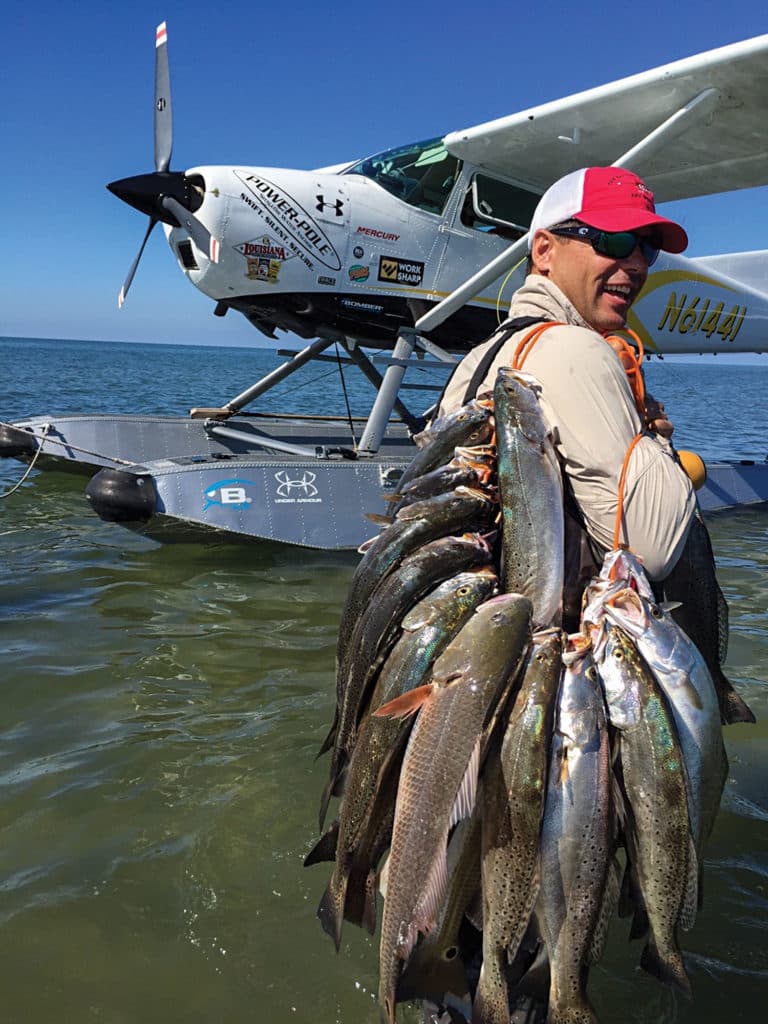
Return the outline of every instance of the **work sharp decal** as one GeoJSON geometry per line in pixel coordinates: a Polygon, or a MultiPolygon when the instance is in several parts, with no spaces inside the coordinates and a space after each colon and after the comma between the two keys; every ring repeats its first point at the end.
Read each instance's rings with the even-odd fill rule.
{"type": "Polygon", "coordinates": [[[417,286],[421,284],[424,270],[424,263],[419,261],[407,260],[400,258],[382,256],[379,260],[378,280],[391,283],[412,286],[417,286]]]}
{"type": "Polygon", "coordinates": [[[246,488],[251,488],[256,486],[252,481],[237,479],[228,479],[215,482],[204,491],[205,503],[202,510],[205,511],[213,505],[217,505],[228,509],[241,510],[248,508],[253,501],[252,497],[248,495],[246,488]]]}
{"type": "Polygon", "coordinates": [[[258,212],[268,226],[286,245],[288,249],[302,260],[309,269],[314,269],[312,261],[316,260],[332,271],[341,270],[341,260],[334,246],[314,219],[294,198],[278,185],[256,173],[233,172],[247,190],[241,194],[241,199],[258,212]]]}

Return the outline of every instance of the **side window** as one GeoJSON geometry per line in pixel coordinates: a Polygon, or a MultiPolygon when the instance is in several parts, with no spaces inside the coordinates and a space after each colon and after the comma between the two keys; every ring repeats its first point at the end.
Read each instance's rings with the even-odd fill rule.
{"type": "Polygon", "coordinates": [[[462,223],[477,230],[495,233],[514,240],[522,236],[527,230],[540,196],[524,188],[477,172],[473,178],[465,199],[461,214],[462,223]]]}

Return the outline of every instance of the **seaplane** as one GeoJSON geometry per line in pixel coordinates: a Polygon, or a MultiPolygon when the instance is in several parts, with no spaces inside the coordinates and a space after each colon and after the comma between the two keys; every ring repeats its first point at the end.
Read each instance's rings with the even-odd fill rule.
{"type": "MultiPolygon", "coordinates": [[[[748,39],[437,138],[381,152],[350,163],[315,170],[207,165],[171,171],[172,118],[166,23],[155,32],[154,171],[110,183],[110,192],[149,218],[146,233],[118,297],[123,306],[149,237],[159,223],[181,272],[213,302],[216,316],[241,314],[271,340],[288,331],[306,344],[283,353],[288,360],[227,402],[192,409],[187,416],[38,415],[0,426],[0,454],[43,467],[65,463],[93,475],[85,493],[100,517],[152,534],[175,522],[308,548],[354,550],[372,533],[367,514],[385,512],[387,498],[414,452],[412,436],[426,423],[430,409],[415,413],[406,400],[414,372],[448,368],[501,321],[498,281],[513,289],[523,281],[528,225],[541,193],[562,174],[592,164],[626,166],[643,176],[659,203],[768,184],[768,34],[748,39]],[[309,362],[329,360],[358,369],[375,387],[376,397],[365,420],[258,412],[258,399],[309,362]]],[[[768,347],[768,250],[689,259],[662,253],[632,311],[630,325],[651,353],[764,352],[768,347]]],[[[699,498],[704,511],[768,500],[768,463],[713,464],[699,498]]]]}

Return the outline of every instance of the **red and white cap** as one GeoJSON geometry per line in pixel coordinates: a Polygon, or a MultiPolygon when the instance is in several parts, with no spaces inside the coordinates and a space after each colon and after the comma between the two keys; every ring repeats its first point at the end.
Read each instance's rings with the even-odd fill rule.
{"type": "Polygon", "coordinates": [[[583,168],[568,174],[556,181],[543,195],[534,212],[530,227],[529,238],[531,242],[536,232],[573,219],[605,232],[631,231],[653,226],[657,231],[661,250],[678,254],[687,247],[688,238],[684,229],[674,222],[655,213],[654,194],[643,181],[631,171],[612,166],[583,168]]]}

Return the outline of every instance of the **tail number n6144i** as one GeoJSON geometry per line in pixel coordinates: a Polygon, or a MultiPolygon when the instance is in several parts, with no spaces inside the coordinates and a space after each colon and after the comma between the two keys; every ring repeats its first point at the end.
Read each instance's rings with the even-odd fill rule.
{"type": "Polygon", "coordinates": [[[673,290],[669,296],[666,307],[658,325],[658,331],[666,327],[671,332],[676,330],[681,334],[695,334],[700,331],[708,338],[717,333],[725,341],[734,342],[747,313],[747,306],[735,305],[723,316],[725,304],[722,300],[711,306],[711,299],[706,299],[700,307],[700,296],[694,296],[688,301],[687,293],[682,293],[679,298],[673,290]]]}

